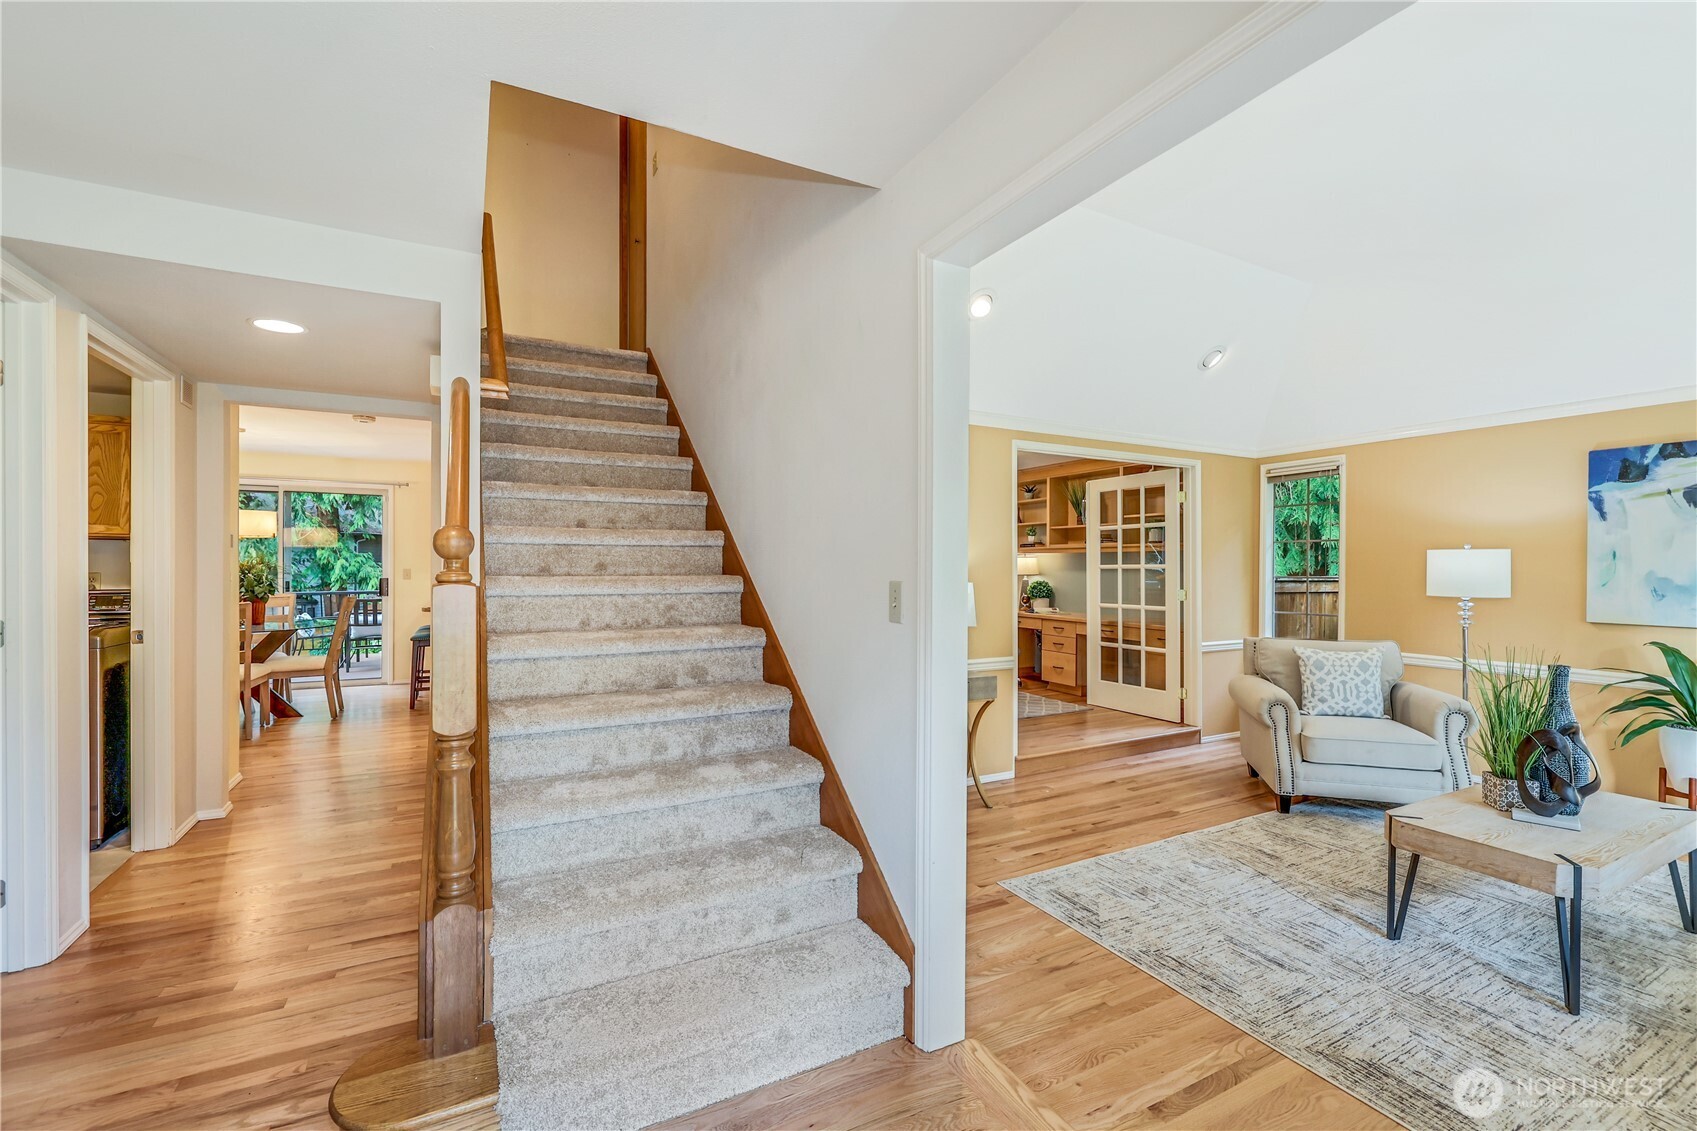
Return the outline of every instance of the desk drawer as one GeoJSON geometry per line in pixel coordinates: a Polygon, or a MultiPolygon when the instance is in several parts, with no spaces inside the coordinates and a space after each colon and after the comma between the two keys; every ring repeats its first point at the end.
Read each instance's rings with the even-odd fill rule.
{"type": "Polygon", "coordinates": [[[1045,627],[1045,621],[1037,617],[1025,615],[1021,615],[1018,619],[1018,629],[1042,632],[1045,627]]]}
{"type": "Polygon", "coordinates": [[[1045,633],[1043,637],[1043,646],[1045,653],[1062,653],[1068,655],[1077,655],[1077,635],[1073,632],[1056,630],[1045,633]]]}
{"type": "Polygon", "coordinates": [[[1041,672],[1042,678],[1047,682],[1073,686],[1078,685],[1077,676],[1076,657],[1068,654],[1045,651],[1041,672]]]}

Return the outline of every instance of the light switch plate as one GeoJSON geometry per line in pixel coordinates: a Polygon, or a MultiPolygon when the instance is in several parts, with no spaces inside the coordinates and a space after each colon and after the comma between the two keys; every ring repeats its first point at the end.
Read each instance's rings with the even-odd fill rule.
{"type": "Polygon", "coordinates": [[[888,618],[891,623],[898,624],[902,623],[902,608],[901,581],[891,581],[889,585],[888,598],[888,618]]]}

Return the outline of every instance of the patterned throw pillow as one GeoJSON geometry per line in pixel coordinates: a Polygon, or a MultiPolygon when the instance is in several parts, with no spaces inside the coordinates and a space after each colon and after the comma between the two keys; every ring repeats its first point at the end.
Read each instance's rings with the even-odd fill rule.
{"type": "Polygon", "coordinates": [[[1381,679],[1381,656],[1377,650],[1322,650],[1296,646],[1295,650],[1300,665],[1303,713],[1319,716],[1384,717],[1384,694],[1381,679]]]}

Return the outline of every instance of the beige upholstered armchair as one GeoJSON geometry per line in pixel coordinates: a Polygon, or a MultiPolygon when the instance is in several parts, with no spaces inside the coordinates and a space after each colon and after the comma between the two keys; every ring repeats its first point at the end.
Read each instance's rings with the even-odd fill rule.
{"type": "Polygon", "coordinates": [[[1228,690],[1239,709],[1241,750],[1252,774],[1264,780],[1278,797],[1279,812],[1289,812],[1292,796],[1304,795],[1402,804],[1472,785],[1466,744],[1479,725],[1475,711],[1461,698],[1401,680],[1404,669],[1398,645],[1388,641],[1341,642],[1251,638],[1243,642],[1244,674],[1232,678],[1228,690]],[[1375,648],[1380,654],[1387,718],[1317,716],[1302,714],[1302,685],[1295,646],[1332,650],[1375,648]]]}

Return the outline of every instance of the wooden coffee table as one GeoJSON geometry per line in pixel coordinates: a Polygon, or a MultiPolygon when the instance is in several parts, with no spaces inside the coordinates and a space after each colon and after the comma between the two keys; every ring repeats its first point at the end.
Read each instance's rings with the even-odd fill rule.
{"type": "Polygon", "coordinates": [[[1387,811],[1385,828],[1387,846],[1386,937],[1400,940],[1419,862],[1425,856],[1554,896],[1566,1008],[1573,1014],[1580,1013],[1581,913],[1583,896],[1600,897],[1625,889],[1665,865],[1671,875],[1677,909],[1685,931],[1697,933],[1697,907],[1688,901],[1686,885],[1697,898],[1697,814],[1683,807],[1602,791],[1588,798],[1581,812],[1582,830],[1569,830],[1516,821],[1483,803],[1477,786],[1387,811]],[[1396,898],[1397,850],[1412,853],[1399,904],[1396,898]],[[1687,856],[1685,885],[1676,860],[1687,856]]]}

